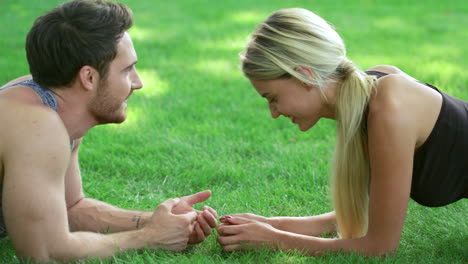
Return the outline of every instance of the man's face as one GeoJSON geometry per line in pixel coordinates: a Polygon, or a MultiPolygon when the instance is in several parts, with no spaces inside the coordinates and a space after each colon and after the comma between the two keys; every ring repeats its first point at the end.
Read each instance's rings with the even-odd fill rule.
{"type": "Polygon", "coordinates": [[[137,60],[137,56],[131,39],[128,33],[125,33],[118,43],[117,50],[117,56],[110,64],[107,78],[101,81],[96,94],[89,105],[91,113],[98,122],[99,124],[112,123],[122,123],[126,118],[127,100],[135,89],[139,89],[142,88],[142,84],[135,67],[137,60]]]}

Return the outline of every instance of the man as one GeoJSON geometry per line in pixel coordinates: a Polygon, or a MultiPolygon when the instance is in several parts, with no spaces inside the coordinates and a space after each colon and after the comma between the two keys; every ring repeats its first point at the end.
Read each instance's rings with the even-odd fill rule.
{"type": "Polygon", "coordinates": [[[69,260],[91,257],[107,257],[126,250],[147,247],[179,251],[185,249],[188,243],[201,243],[216,224],[216,211],[205,206],[202,211],[193,210],[192,205],[208,199],[211,193],[207,191],[180,198],[170,199],[160,204],[153,213],[121,209],[102,202],[84,197],[82,189],[78,158],[78,152],[82,138],[89,129],[99,124],[123,122],[126,118],[127,100],[134,90],[143,88],[135,67],[137,56],[127,30],[133,25],[132,12],[122,4],[97,0],[76,0],[61,5],[37,19],[27,36],[26,49],[31,76],[24,76],[12,81],[0,88],[0,208],[0,237],[10,236],[17,255],[22,258],[38,261],[69,260]]]}

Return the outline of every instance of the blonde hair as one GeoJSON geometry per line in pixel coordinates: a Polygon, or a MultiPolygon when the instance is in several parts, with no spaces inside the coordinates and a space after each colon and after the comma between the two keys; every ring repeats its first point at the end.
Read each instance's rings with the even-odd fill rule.
{"type": "Polygon", "coordinates": [[[242,69],[246,77],[252,80],[267,80],[294,77],[306,83],[311,84],[319,88],[324,99],[327,100],[324,92],[328,83],[340,80],[342,85],[337,89],[336,102],[337,136],[335,153],[332,174],[332,197],[336,213],[339,233],[342,238],[354,238],[364,236],[367,232],[369,175],[369,163],[367,145],[367,134],[365,112],[374,86],[375,78],[358,69],[346,56],[346,50],[343,41],[336,31],[323,19],[310,11],[298,8],[281,9],[272,14],[263,22],[258,25],[246,48],[241,54],[242,69]],[[315,73],[313,77],[296,70],[304,66],[309,68],[315,73]]]}

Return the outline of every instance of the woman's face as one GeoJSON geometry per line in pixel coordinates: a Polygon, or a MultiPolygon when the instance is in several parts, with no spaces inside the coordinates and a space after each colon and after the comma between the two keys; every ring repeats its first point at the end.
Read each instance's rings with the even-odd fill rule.
{"type": "Polygon", "coordinates": [[[277,118],[282,115],[288,118],[294,123],[298,125],[301,131],[306,131],[316,124],[321,117],[333,118],[333,113],[325,103],[318,88],[311,85],[305,84],[296,78],[295,77],[270,80],[251,80],[252,84],[260,95],[267,99],[272,118],[277,118]]]}

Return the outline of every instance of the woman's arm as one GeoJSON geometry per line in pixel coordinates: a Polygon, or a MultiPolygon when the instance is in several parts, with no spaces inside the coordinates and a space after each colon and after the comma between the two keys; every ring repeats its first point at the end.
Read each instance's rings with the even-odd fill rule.
{"type": "MultiPolygon", "coordinates": [[[[249,213],[237,214],[232,214],[228,217],[239,217],[243,218],[257,221],[265,223],[270,225],[276,229],[288,232],[305,235],[312,236],[318,236],[326,234],[331,234],[336,232],[336,217],[335,212],[331,212],[323,214],[314,216],[298,217],[269,217],[269,218],[249,213]]],[[[225,217],[221,219],[225,220],[225,217]]]]}
{"type": "Polygon", "coordinates": [[[331,234],[336,232],[336,216],[334,211],[327,213],[323,214],[314,216],[300,217],[273,217],[268,219],[268,223],[277,229],[289,232],[310,236],[318,236],[326,234],[331,234]]]}

